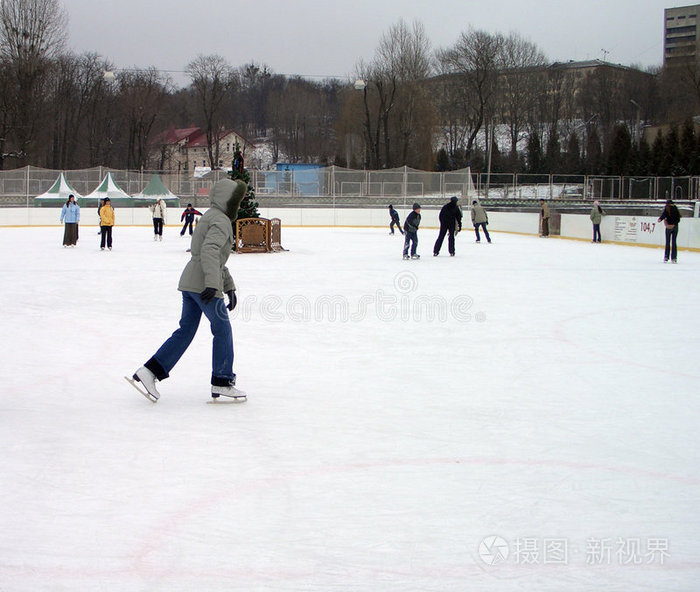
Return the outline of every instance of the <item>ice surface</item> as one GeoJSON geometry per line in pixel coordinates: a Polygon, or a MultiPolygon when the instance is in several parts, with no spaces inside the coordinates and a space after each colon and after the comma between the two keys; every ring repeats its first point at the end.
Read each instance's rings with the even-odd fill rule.
{"type": "Polygon", "coordinates": [[[3,297],[2,396],[0,407],[0,591],[429,591],[696,590],[700,576],[698,337],[700,254],[680,251],[678,265],[663,264],[661,250],[497,234],[493,244],[474,244],[470,231],[457,236],[457,257],[431,257],[436,230],[419,231],[421,261],[401,261],[401,237],[382,229],[283,229],[284,254],[233,254],[228,263],[238,285],[239,305],[233,318],[238,385],[250,394],[247,404],[208,406],[211,336],[206,323],[168,381],[160,383],[161,401],[151,405],[124,381],[177,326],[181,299],[176,289],[189,241],[168,227],[160,244],[146,228],[115,228],[113,252],[100,252],[95,227],[83,227],[78,248],[61,248],[62,228],[0,229],[3,297]]]}

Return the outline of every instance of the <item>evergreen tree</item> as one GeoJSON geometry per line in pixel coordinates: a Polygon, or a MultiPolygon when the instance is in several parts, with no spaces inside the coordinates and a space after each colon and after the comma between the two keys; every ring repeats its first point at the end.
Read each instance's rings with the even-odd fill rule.
{"type": "Polygon", "coordinates": [[[545,172],[552,173],[556,173],[560,172],[561,154],[561,149],[558,132],[555,125],[552,125],[547,142],[545,158],[545,172]]]}
{"type": "Polygon", "coordinates": [[[257,208],[259,204],[255,199],[255,191],[250,178],[250,174],[248,170],[244,165],[244,160],[238,142],[236,142],[233,161],[230,176],[233,181],[240,179],[247,184],[248,189],[240,205],[238,213],[237,219],[254,218],[260,218],[257,208]]]}
{"type": "Polygon", "coordinates": [[[694,158],[691,164],[691,174],[696,175],[700,174],[700,134],[698,134],[696,138],[696,144],[694,154],[694,158]]]}
{"type": "Polygon", "coordinates": [[[680,152],[678,130],[676,126],[672,125],[668,133],[663,139],[663,157],[661,163],[661,169],[659,174],[663,176],[674,176],[678,175],[680,169],[678,160],[680,152]]]}
{"type": "Polygon", "coordinates": [[[630,149],[629,156],[627,164],[627,173],[630,175],[639,175],[640,165],[639,163],[640,159],[640,154],[639,145],[633,142],[630,149]]]}
{"type": "Polygon", "coordinates": [[[648,176],[652,174],[650,169],[651,167],[651,150],[648,143],[644,137],[642,137],[638,145],[637,168],[634,174],[648,176]]]}
{"type": "Polygon", "coordinates": [[[537,133],[531,132],[528,137],[527,146],[527,159],[528,165],[527,169],[529,174],[539,174],[543,172],[544,164],[544,157],[540,141],[537,133]]]}
{"type": "Polygon", "coordinates": [[[567,142],[566,150],[563,156],[563,173],[568,174],[581,174],[582,170],[581,155],[580,145],[578,137],[575,133],[571,133],[567,142]]]}
{"type": "Polygon", "coordinates": [[[624,175],[628,173],[628,167],[632,145],[631,138],[629,131],[625,125],[617,125],[613,133],[613,137],[607,161],[609,174],[616,175],[624,175]]]}
{"type": "Polygon", "coordinates": [[[437,153],[436,162],[436,171],[445,171],[450,170],[450,160],[447,152],[445,148],[440,148],[437,153]]]}
{"type": "Polygon", "coordinates": [[[600,138],[598,132],[597,127],[593,127],[587,138],[586,149],[585,166],[584,166],[586,174],[602,174],[603,170],[602,164],[603,162],[600,138]]]}
{"type": "Polygon", "coordinates": [[[658,175],[662,174],[662,162],[664,158],[664,144],[663,137],[660,130],[659,130],[652,146],[651,153],[649,172],[652,175],[658,175]]]}
{"type": "Polygon", "coordinates": [[[682,171],[682,175],[690,175],[694,167],[696,156],[696,142],[694,126],[692,120],[688,119],[684,124],[681,132],[680,145],[680,149],[678,157],[678,164],[682,171]]]}
{"type": "Polygon", "coordinates": [[[503,162],[502,154],[494,137],[491,148],[491,172],[503,172],[503,162]]]}

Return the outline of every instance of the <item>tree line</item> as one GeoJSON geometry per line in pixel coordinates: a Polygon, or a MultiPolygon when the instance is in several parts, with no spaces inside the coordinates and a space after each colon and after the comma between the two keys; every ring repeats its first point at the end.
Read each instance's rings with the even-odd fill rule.
{"type": "Polygon", "coordinates": [[[700,173],[700,141],[692,118],[700,106],[700,76],[694,66],[666,70],[614,67],[604,62],[582,74],[567,64],[551,64],[537,45],[515,33],[506,35],[469,28],[449,47],[433,48],[420,21],[409,24],[401,20],[382,35],[371,60],[356,62],[354,81],[314,80],[274,73],[267,65],[255,63],[233,66],[221,55],[198,55],[185,68],[190,84],[177,89],[167,74],[155,68],[120,68],[95,52],[76,54],[67,51],[67,16],[58,0],[0,0],[0,169],[31,165],[56,169],[73,169],[100,166],[129,169],[158,169],[163,166],[153,137],[168,128],[201,127],[207,137],[209,163],[219,163],[218,133],[231,128],[256,143],[266,142],[274,160],[377,169],[406,166],[427,170],[450,170],[470,166],[476,171],[583,174],[683,175],[700,173]],[[651,142],[642,132],[647,126],[668,124],[651,142]]]}

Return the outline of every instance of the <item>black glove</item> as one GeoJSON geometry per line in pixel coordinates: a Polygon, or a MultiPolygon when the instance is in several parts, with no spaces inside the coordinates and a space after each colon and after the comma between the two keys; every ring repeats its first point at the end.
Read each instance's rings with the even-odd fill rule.
{"type": "Polygon", "coordinates": [[[227,292],[227,294],[229,298],[229,303],[227,307],[229,311],[233,311],[235,308],[237,304],[237,298],[235,292],[235,290],[231,290],[227,292]]]}
{"type": "Polygon", "coordinates": [[[208,303],[212,300],[213,300],[215,296],[217,291],[216,288],[207,287],[206,289],[199,294],[201,298],[204,303],[208,303]]]}

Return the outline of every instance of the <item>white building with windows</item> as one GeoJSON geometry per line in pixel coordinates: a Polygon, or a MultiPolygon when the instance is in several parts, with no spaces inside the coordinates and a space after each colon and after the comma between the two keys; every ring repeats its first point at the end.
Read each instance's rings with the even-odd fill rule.
{"type": "MultiPolygon", "coordinates": [[[[154,166],[159,170],[167,172],[193,173],[196,168],[210,167],[208,143],[206,133],[201,128],[195,127],[175,129],[172,125],[168,130],[157,135],[152,142],[151,157],[154,166]]],[[[219,152],[218,162],[214,164],[214,168],[231,168],[237,142],[244,156],[246,152],[255,149],[255,145],[240,134],[232,130],[222,130],[218,136],[219,152]]]]}

